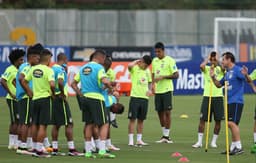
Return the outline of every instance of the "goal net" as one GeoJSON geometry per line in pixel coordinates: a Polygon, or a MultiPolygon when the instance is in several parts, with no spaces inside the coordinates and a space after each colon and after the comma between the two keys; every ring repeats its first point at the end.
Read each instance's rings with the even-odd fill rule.
{"type": "Polygon", "coordinates": [[[0,12],[0,30],[1,28],[0,33],[0,44],[10,44],[11,40],[10,42],[10,32],[12,31],[13,27],[8,18],[6,14],[2,12],[0,12]]]}
{"type": "Polygon", "coordinates": [[[227,51],[231,51],[235,56],[237,61],[245,62],[249,61],[253,61],[256,60],[256,18],[244,18],[240,17],[236,18],[232,17],[216,17],[214,20],[214,50],[215,50],[221,54],[227,51]]]}

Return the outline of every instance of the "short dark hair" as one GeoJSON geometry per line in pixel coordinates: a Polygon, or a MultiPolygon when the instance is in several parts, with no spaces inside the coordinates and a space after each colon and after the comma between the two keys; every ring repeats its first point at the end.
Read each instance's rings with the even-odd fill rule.
{"type": "Polygon", "coordinates": [[[225,57],[226,59],[230,59],[232,63],[235,63],[235,59],[234,55],[230,52],[226,52],[222,54],[222,57],[225,57]]]}
{"type": "Polygon", "coordinates": [[[92,60],[96,57],[100,55],[102,55],[106,56],[106,52],[104,50],[98,49],[94,51],[91,55],[90,59],[92,60]]]}
{"type": "Polygon", "coordinates": [[[104,62],[104,66],[106,70],[104,71],[106,71],[110,68],[112,64],[112,60],[110,56],[108,54],[104,62]]]}
{"type": "Polygon", "coordinates": [[[47,49],[43,49],[40,54],[40,62],[41,62],[46,60],[48,56],[52,56],[52,55],[51,51],[47,49]]]}
{"type": "Polygon", "coordinates": [[[148,65],[150,65],[152,62],[152,58],[148,55],[144,55],[142,58],[145,64],[146,63],[148,65]]]}
{"type": "Polygon", "coordinates": [[[66,57],[66,55],[65,54],[61,52],[61,54],[60,52],[57,56],[57,61],[60,61],[65,59],[66,57]]]}
{"type": "Polygon", "coordinates": [[[216,53],[217,55],[216,51],[212,51],[210,54],[210,57],[216,57],[216,53]]]}
{"type": "Polygon", "coordinates": [[[31,55],[32,54],[39,54],[37,55],[42,54],[40,53],[44,50],[44,46],[43,48],[42,44],[38,43],[34,45],[28,47],[27,52],[27,56],[31,55]]]}
{"type": "Polygon", "coordinates": [[[157,42],[154,47],[156,49],[160,49],[164,50],[165,48],[163,43],[161,42],[157,42]]]}
{"type": "Polygon", "coordinates": [[[13,63],[14,65],[15,61],[16,61],[20,58],[25,56],[25,51],[21,49],[15,49],[11,51],[8,57],[12,65],[13,63]]]}

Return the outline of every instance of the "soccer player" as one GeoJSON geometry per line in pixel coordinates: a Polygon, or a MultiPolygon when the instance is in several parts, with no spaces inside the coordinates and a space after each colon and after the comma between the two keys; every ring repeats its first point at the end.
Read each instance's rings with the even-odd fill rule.
{"type": "Polygon", "coordinates": [[[68,146],[69,150],[68,155],[72,156],[76,156],[81,155],[75,148],[74,142],[73,139],[73,122],[69,105],[66,98],[67,98],[68,94],[67,93],[67,58],[65,54],[64,53],[60,53],[57,57],[57,63],[52,66],[52,68],[54,72],[55,82],[55,93],[56,97],[53,101],[53,117],[52,140],[52,144],[53,150],[52,155],[57,155],[62,154],[64,153],[59,153],[58,148],[58,135],[60,127],[64,125],[65,127],[65,132],[68,144],[68,146]]]}
{"type": "MultiPolygon", "coordinates": [[[[256,87],[253,82],[255,79],[256,81],[256,68],[250,75],[248,79],[247,77],[247,81],[253,89],[253,90],[256,94],[256,87]]],[[[256,153],[256,105],[255,107],[254,122],[254,132],[253,136],[254,140],[254,143],[251,148],[251,153],[256,153]]]]}
{"type": "MultiPolygon", "coordinates": [[[[26,151],[32,148],[33,144],[32,138],[31,131],[32,111],[32,101],[26,93],[23,88],[21,84],[22,80],[24,80],[25,76],[29,71],[32,65],[33,66],[39,64],[40,54],[44,47],[40,44],[36,44],[27,48],[27,62],[23,63],[19,68],[18,72],[16,76],[16,87],[17,91],[16,92],[16,96],[18,101],[19,119],[20,131],[19,135],[21,140],[21,142],[18,149],[17,149],[16,153],[21,154],[30,154],[26,151]]],[[[32,82],[29,83],[30,88],[32,88],[32,82]]]]}
{"type": "Polygon", "coordinates": [[[171,117],[171,111],[173,108],[172,104],[173,88],[173,84],[172,80],[178,78],[179,76],[178,71],[175,60],[169,56],[166,56],[164,50],[165,48],[163,43],[159,42],[155,44],[155,52],[156,56],[153,60],[152,65],[152,72],[153,88],[152,92],[155,93],[155,108],[158,114],[158,115],[162,129],[162,135],[163,135],[159,141],[156,141],[156,143],[173,143],[173,142],[170,138],[169,133],[170,135],[171,117]]]}
{"type": "Polygon", "coordinates": [[[214,72],[216,76],[217,80],[219,80],[223,77],[224,73],[221,67],[219,66],[218,59],[216,52],[213,51],[207,58],[206,60],[201,63],[200,68],[204,78],[204,91],[200,114],[200,120],[198,128],[198,141],[193,145],[191,146],[194,148],[198,148],[202,147],[202,143],[204,132],[205,127],[205,123],[208,119],[209,98],[211,98],[210,115],[210,122],[211,120],[212,114],[214,114],[215,125],[214,130],[214,134],[210,145],[211,145],[212,148],[217,148],[217,146],[216,142],[220,131],[221,125],[221,121],[224,117],[223,98],[222,88],[217,88],[212,82],[210,75],[210,71],[211,65],[214,69],[214,72]],[[206,64],[210,63],[210,65],[206,64]]]}
{"type": "Polygon", "coordinates": [[[129,105],[128,117],[129,121],[128,128],[128,135],[129,141],[128,145],[133,147],[134,143],[134,130],[136,121],[137,119],[137,140],[136,144],[137,146],[141,146],[148,145],[147,143],[143,142],[142,138],[143,128],[143,123],[146,118],[148,109],[148,97],[151,93],[152,95],[151,88],[151,81],[152,83],[151,73],[149,69],[148,68],[150,65],[152,61],[151,57],[147,55],[146,55],[141,58],[142,59],[136,60],[128,64],[128,68],[129,72],[130,72],[132,85],[131,94],[129,105]]]}
{"type": "MultiPolygon", "coordinates": [[[[239,124],[241,117],[243,109],[244,100],[243,96],[244,92],[244,85],[246,77],[244,76],[248,76],[248,71],[246,67],[240,67],[235,64],[235,59],[234,55],[230,52],[225,52],[222,56],[222,65],[226,70],[226,72],[223,78],[219,81],[214,73],[213,68],[211,68],[210,73],[212,79],[216,87],[220,88],[225,85],[225,82],[229,83],[227,87],[228,91],[227,95],[228,101],[228,126],[231,131],[232,135],[232,142],[230,148],[230,153],[228,154],[233,155],[242,154],[243,152],[240,136],[239,124]]],[[[226,154],[225,150],[222,154],[226,154]]]]}
{"type": "Polygon", "coordinates": [[[13,49],[9,55],[9,59],[11,63],[11,65],[10,66],[6,68],[5,72],[2,74],[1,79],[1,84],[3,87],[7,92],[6,100],[9,108],[10,114],[9,136],[9,140],[8,149],[16,149],[18,146],[18,125],[19,117],[17,105],[16,90],[16,83],[15,78],[18,71],[19,66],[23,63],[24,59],[25,51],[20,49],[15,49],[14,51],[13,49]]]}
{"type": "Polygon", "coordinates": [[[105,60],[106,56],[105,52],[101,50],[96,50],[92,55],[92,61],[88,63],[81,67],[79,73],[77,73],[72,83],[72,87],[78,95],[82,96],[82,104],[83,104],[82,108],[83,120],[85,123],[85,134],[84,132],[85,140],[85,147],[86,151],[85,156],[87,158],[95,158],[96,156],[92,154],[91,147],[91,139],[93,131],[94,125],[97,125],[99,129],[99,135],[100,139],[98,156],[104,158],[115,158],[115,155],[106,152],[106,140],[108,128],[108,116],[106,113],[104,98],[102,94],[102,84],[111,92],[113,88],[111,82],[107,79],[103,65],[105,60]],[[81,91],[76,85],[81,81],[81,91]]]}
{"type": "Polygon", "coordinates": [[[32,67],[29,72],[25,77],[25,80],[22,81],[22,84],[25,89],[26,93],[28,94],[29,98],[32,98],[33,102],[32,128],[33,140],[33,142],[36,142],[36,150],[34,154],[33,155],[37,157],[49,157],[51,156],[43,152],[43,143],[45,136],[46,138],[46,133],[47,125],[51,124],[52,116],[52,99],[50,98],[54,98],[55,92],[54,72],[53,71],[50,67],[48,67],[50,63],[52,55],[50,51],[46,49],[45,49],[41,52],[40,59],[40,64],[37,65],[32,67]],[[33,92],[32,92],[27,83],[32,80],[33,86],[32,84],[32,88],[33,92]]]}

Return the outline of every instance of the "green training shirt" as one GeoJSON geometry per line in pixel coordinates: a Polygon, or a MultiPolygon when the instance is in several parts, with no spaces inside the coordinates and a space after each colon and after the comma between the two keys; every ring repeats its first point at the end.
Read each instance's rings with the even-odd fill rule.
{"type": "MultiPolygon", "coordinates": [[[[210,76],[210,69],[211,67],[206,65],[205,68],[204,72],[203,70],[202,72],[204,79],[204,91],[203,96],[207,96],[208,98],[210,95],[211,83],[212,81],[212,92],[211,96],[214,97],[222,97],[223,95],[222,88],[217,88],[213,82],[210,76]]],[[[221,80],[223,78],[224,74],[224,72],[222,71],[220,66],[216,66],[214,69],[214,74],[216,75],[216,79],[219,80],[221,80]]]]}
{"type": "MultiPolygon", "coordinates": [[[[168,56],[163,57],[165,58],[160,59],[157,57],[154,58],[152,64],[152,73],[153,73],[155,78],[162,76],[172,75],[174,73],[178,71],[175,60],[172,58],[168,56]]],[[[155,93],[164,93],[175,90],[174,89],[173,86],[173,81],[170,79],[164,79],[155,83],[155,93]]]]}
{"type": "Polygon", "coordinates": [[[254,71],[250,74],[250,78],[253,80],[256,80],[256,69],[254,69],[254,71]]]}
{"type": "Polygon", "coordinates": [[[144,70],[142,69],[137,65],[131,68],[133,69],[130,70],[132,86],[131,91],[131,95],[132,97],[143,98],[148,99],[148,96],[146,94],[149,89],[148,86],[149,83],[152,82],[150,70],[148,69],[144,70]]]}
{"type": "Polygon", "coordinates": [[[107,72],[106,73],[107,78],[112,82],[115,81],[116,78],[116,74],[113,69],[109,68],[107,72]]]}
{"type": "Polygon", "coordinates": [[[51,96],[52,92],[51,91],[49,82],[52,81],[54,82],[54,74],[53,70],[49,67],[45,65],[39,64],[40,65],[33,66],[30,70],[28,74],[26,75],[25,80],[29,81],[32,80],[33,86],[32,85],[33,93],[33,100],[44,98],[51,96]]]}
{"type": "MultiPolygon", "coordinates": [[[[5,72],[2,74],[1,78],[6,80],[7,82],[7,86],[12,94],[15,95],[16,95],[16,89],[14,85],[13,84],[13,80],[17,79],[16,78],[16,75],[18,71],[18,70],[14,65],[10,65],[10,66],[6,68],[5,72]]],[[[6,96],[7,99],[14,99],[10,96],[9,92],[6,96]]]]}

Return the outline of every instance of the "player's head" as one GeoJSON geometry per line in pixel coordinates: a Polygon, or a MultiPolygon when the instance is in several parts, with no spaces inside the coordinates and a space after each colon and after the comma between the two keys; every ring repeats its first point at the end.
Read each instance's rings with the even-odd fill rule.
{"type": "Polygon", "coordinates": [[[62,65],[63,64],[67,64],[68,60],[66,55],[63,53],[59,53],[57,56],[57,62],[61,64],[62,65]]]}
{"type": "Polygon", "coordinates": [[[14,51],[13,49],[9,55],[9,59],[12,65],[13,65],[18,68],[24,61],[24,59],[25,51],[21,49],[14,49],[14,51]]]}
{"type": "Polygon", "coordinates": [[[42,51],[40,55],[40,63],[45,65],[49,66],[49,65],[51,61],[52,54],[50,50],[46,49],[42,50],[42,51]]]}
{"type": "Polygon", "coordinates": [[[234,55],[230,52],[226,52],[222,54],[222,64],[224,68],[229,68],[235,63],[235,59],[234,55]]]}
{"type": "Polygon", "coordinates": [[[38,64],[40,59],[40,55],[42,51],[43,50],[44,50],[43,46],[39,43],[36,44],[28,47],[27,52],[27,58],[28,62],[32,65],[34,65],[38,64]]]}
{"type": "Polygon", "coordinates": [[[210,54],[210,61],[211,65],[216,65],[214,66],[218,65],[218,61],[217,54],[215,51],[212,51],[210,54]]]}
{"type": "Polygon", "coordinates": [[[161,42],[157,42],[154,47],[155,55],[159,58],[161,59],[165,56],[164,51],[165,48],[163,43],[161,42]]]}
{"type": "Polygon", "coordinates": [[[138,66],[142,69],[146,69],[149,65],[150,67],[151,61],[152,63],[152,58],[150,56],[146,55],[142,57],[140,63],[139,61],[138,66]]]}
{"type": "Polygon", "coordinates": [[[104,65],[105,71],[108,71],[112,64],[112,60],[111,56],[107,55],[105,61],[104,60],[104,65]]]}
{"type": "Polygon", "coordinates": [[[105,60],[106,56],[106,52],[103,50],[96,50],[92,55],[92,61],[96,62],[102,65],[104,65],[105,60]]]}
{"type": "Polygon", "coordinates": [[[112,112],[116,114],[122,114],[124,111],[124,105],[120,103],[116,103],[116,104],[111,105],[110,109],[111,111],[112,112]]]}

